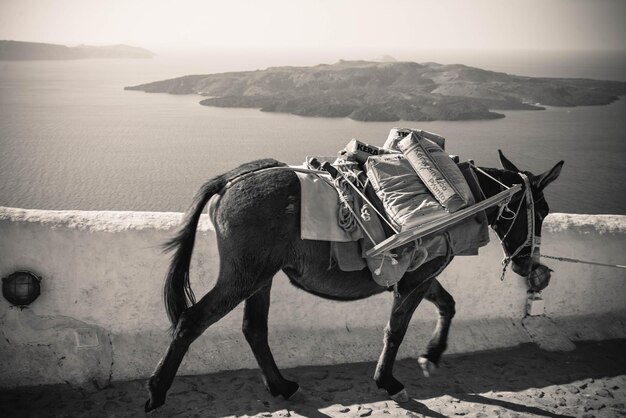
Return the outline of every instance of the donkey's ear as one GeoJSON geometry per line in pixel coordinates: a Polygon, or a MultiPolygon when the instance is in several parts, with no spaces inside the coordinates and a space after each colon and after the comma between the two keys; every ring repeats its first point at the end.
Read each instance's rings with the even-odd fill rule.
{"type": "Polygon", "coordinates": [[[557,179],[560,174],[562,168],[564,164],[564,161],[561,161],[555,165],[552,169],[544,173],[533,178],[533,184],[538,190],[542,190],[552,182],[557,179]]]}
{"type": "Polygon", "coordinates": [[[502,167],[506,170],[517,172],[521,171],[510,161],[506,158],[500,149],[498,149],[499,156],[502,167]]]}

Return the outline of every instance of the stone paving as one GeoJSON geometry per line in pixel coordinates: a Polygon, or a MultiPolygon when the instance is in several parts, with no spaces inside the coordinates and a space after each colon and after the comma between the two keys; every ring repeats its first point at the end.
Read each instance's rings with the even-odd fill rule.
{"type": "MultiPolygon", "coordinates": [[[[424,379],[415,360],[401,360],[396,363],[396,377],[405,384],[411,400],[401,405],[389,400],[376,387],[371,378],[375,363],[361,363],[284,369],[284,376],[300,383],[303,393],[294,401],[273,398],[263,387],[258,370],[242,370],[199,376],[177,378],[169,393],[165,406],[149,414],[150,417],[347,417],[519,417],[537,416],[558,417],[607,417],[626,416],[626,340],[576,343],[576,350],[568,352],[546,352],[530,344],[507,350],[450,356],[446,356],[436,376],[424,379]]],[[[99,389],[72,388],[68,385],[54,385],[0,391],[0,417],[7,417],[125,417],[142,416],[146,393],[143,380],[115,382],[107,388],[99,389]]]]}

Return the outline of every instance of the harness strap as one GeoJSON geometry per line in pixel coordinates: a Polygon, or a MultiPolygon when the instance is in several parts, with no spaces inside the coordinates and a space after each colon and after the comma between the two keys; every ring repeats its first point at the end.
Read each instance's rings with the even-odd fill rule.
{"type": "Polygon", "coordinates": [[[524,195],[521,199],[515,214],[507,231],[500,240],[500,242],[504,255],[502,262],[502,269],[501,280],[504,280],[507,268],[511,261],[516,256],[525,248],[530,246],[530,253],[529,257],[532,258],[535,248],[539,246],[540,240],[535,235],[534,206],[534,202],[529,178],[523,173],[518,173],[524,182],[525,186],[524,195]],[[525,241],[511,254],[507,254],[506,248],[504,244],[504,240],[511,231],[519,213],[525,199],[527,204],[526,210],[527,220],[527,236],[525,241]]]}

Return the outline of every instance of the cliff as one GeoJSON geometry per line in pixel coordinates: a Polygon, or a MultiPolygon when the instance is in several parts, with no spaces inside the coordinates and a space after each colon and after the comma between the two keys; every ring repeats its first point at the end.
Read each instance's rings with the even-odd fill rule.
{"type": "Polygon", "coordinates": [[[196,94],[209,97],[199,103],[207,106],[257,108],[270,112],[281,112],[304,116],[347,117],[361,121],[417,121],[491,119],[505,117],[491,110],[543,110],[539,104],[554,106],[602,105],[613,102],[626,93],[626,82],[555,78],[534,78],[484,70],[463,65],[444,65],[435,63],[342,61],[332,65],[319,65],[311,67],[273,67],[265,70],[202,75],[191,75],[125,88],[131,90],[176,94],[196,94]]]}
{"type": "Polygon", "coordinates": [[[0,40],[0,60],[65,60],[95,58],[150,58],[155,54],[145,49],[126,45],[94,46],[81,45],[74,47],[69,47],[62,45],[42,43],[25,42],[6,40],[0,40]]]}

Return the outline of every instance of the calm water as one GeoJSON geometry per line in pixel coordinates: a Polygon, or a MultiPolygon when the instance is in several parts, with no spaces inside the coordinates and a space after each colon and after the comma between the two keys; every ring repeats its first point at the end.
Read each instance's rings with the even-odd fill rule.
{"type": "MultiPolygon", "coordinates": [[[[560,159],[567,161],[560,177],[548,190],[547,197],[554,211],[581,213],[626,213],[626,99],[607,106],[508,112],[506,118],[493,121],[412,123],[366,123],[343,119],[307,118],[281,114],[270,114],[248,109],[220,109],[200,106],[198,97],[123,91],[124,86],[187,74],[253,68],[285,62],[264,62],[261,58],[249,64],[226,60],[214,61],[208,58],[191,61],[158,58],[151,60],[96,60],[57,62],[22,62],[0,63],[0,205],[28,208],[53,209],[183,211],[204,181],[241,163],[263,157],[272,157],[291,163],[300,163],[306,155],[333,155],[353,137],[375,144],[382,144],[390,128],[399,125],[434,131],[448,138],[447,151],[486,166],[498,166],[496,149],[501,148],[518,166],[538,172],[548,169],[560,159]]],[[[558,76],[559,66],[523,68],[509,62],[510,69],[501,63],[483,67],[520,74],[558,76]],[[538,74],[539,68],[551,68],[548,72],[538,74]]],[[[580,67],[578,72],[570,67],[566,75],[620,79],[617,70],[592,65],[580,67]]],[[[311,64],[322,62],[315,57],[301,58],[294,63],[311,64]]]]}

